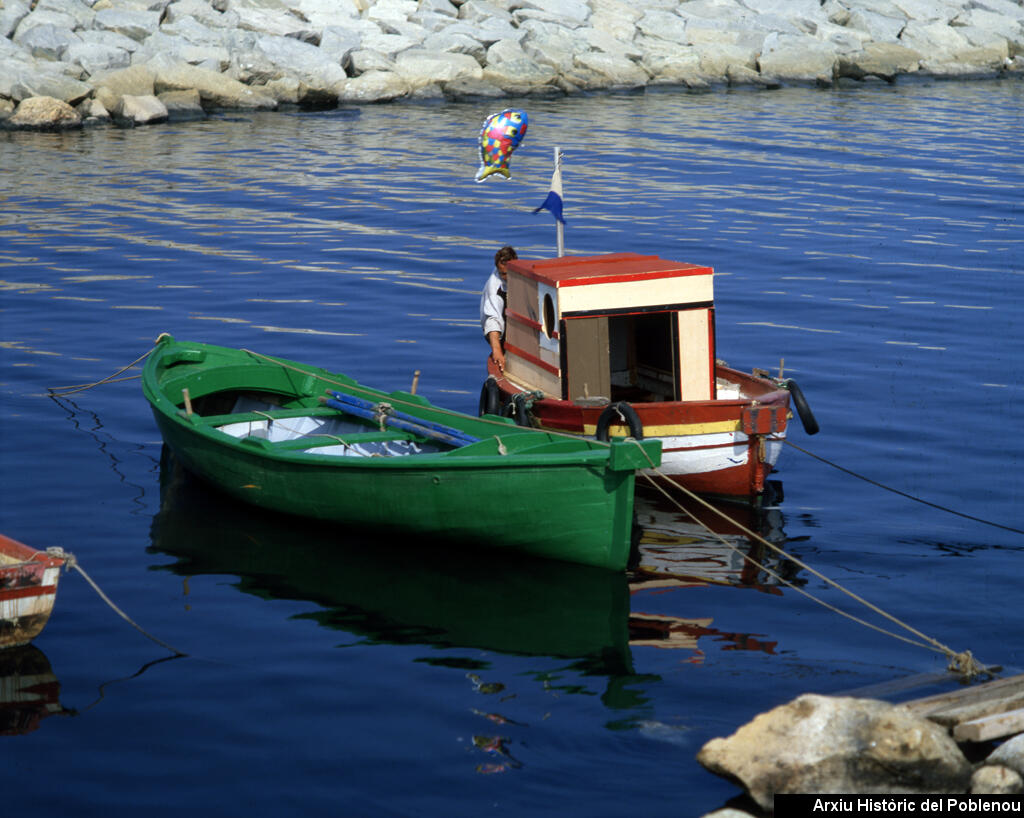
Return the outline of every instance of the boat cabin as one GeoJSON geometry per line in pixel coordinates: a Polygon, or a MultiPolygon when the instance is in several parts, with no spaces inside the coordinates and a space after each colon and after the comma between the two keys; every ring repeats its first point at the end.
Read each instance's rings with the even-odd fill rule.
{"type": "Polygon", "coordinates": [[[715,342],[712,268],[632,253],[621,253],[596,256],[570,256],[541,260],[516,259],[508,264],[506,319],[506,376],[528,389],[539,389],[549,396],[579,403],[613,401],[648,402],[714,400],[715,396],[715,342]]]}

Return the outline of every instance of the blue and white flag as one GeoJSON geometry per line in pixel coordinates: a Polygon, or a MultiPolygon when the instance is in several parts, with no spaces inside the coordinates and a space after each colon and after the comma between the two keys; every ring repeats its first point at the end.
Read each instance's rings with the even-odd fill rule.
{"type": "Polygon", "coordinates": [[[542,204],[532,212],[537,213],[542,209],[546,209],[550,211],[558,222],[565,223],[563,216],[563,204],[561,175],[559,162],[554,170],[548,195],[542,204]]]}

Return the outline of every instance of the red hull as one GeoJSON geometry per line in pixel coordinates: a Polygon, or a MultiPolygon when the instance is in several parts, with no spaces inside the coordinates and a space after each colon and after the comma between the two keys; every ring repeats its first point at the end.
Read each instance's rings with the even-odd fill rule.
{"type": "MultiPolygon", "coordinates": [[[[790,393],[768,378],[753,376],[719,365],[715,371],[718,380],[734,388],[737,398],[702,401],[671,401],[652,403],[631,403],[641,423],[643,436],[663,439],[663,463],[658,472],[695,493],[753,500],[763,492],[788,426],[790,393]]],[[[592,437],[608,404],[583,405],[579,402],[546,397],[538,398],[529,392],[532,399],[529,410],[530,420],[542,428],[592,437]]],[[[489,359],[489,374],[495,378],[504,406],[523,390],[496,370],[489,359]]],[[[619,420],[608,427],[611,435],[630,435],[630,428],[619,420]]]]}
{"type": "Polygon", "coordinates": [[[27,644],[42,630],[49,618],[55,599],[60,568],[64,565],[64,559],[41,552],[0,534],[0,649],[27,644]]]}

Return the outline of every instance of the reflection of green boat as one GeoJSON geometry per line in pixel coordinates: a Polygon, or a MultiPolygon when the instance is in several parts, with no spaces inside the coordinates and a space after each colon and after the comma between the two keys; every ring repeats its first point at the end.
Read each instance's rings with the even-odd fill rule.
{"type": "Polygon", "coordinates": [[[245,502],[284,512],[375,529],[386,528],[513,550],[622,571],[629,560],[633,519],[634,470],[660,462],[660,443],[623,441],[607,444],[519,427],[496,418],[477,418],[444,410],[411,393],[374,391],[343,375],[255,353],[199,343],[178,342],[164,334],[150,355],[143,374],[143,388],[165,441],[187,468],[245,502]]]}
{"type": "Polygon", "coordinates": [[[153,549],[177,558],[170,570],[182,575],[234,574],[240,577],[239,589],[263,598],[308,600],[320,607],[308,615],[326,627],[347,631],[373,642],[419,644],[581,660],[590,671],[615,677],[629,672],[628,628],[629,594],[625,575],[589,567],[551,561],[495,557],[481,562],[478,550],[433,547],[433,542],[416,537],[388,545],[361,532],[341,531],[317,521],[298,521],[244,506],[227,498],[211,498],[166,449],[161,466],[161,509],[154,519],[151,532],[153,549]]]}

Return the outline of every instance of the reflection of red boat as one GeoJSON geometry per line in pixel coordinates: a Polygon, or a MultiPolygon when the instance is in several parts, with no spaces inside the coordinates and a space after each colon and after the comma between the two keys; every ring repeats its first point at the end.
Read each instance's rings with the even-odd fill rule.
{"type": "Polygon", "coordinates": [[[45,654],[34,646],[30,645],[3,651],[0,655],[0,736],[25,734],[36,730],[44,718],[53,715],[71,713],[60,704],[60,684],[45,654]]]}
{"type": "Polygon", "coordinates": [[[759,496],[779,455],[787,431],[791,398],[809,434],[818,429],[798,387],[791,381],[740,372],[716,360],[712,269],[631,253],[597,256],[513,261],[508,264],[504,373],[489,359],[489,376],[481,395],[481,412],[503,412],[544,428],[606,439],[610,435],[658,437],[664,442],[661,472],[695,492],[745,498],[759,496]]]}
{"type": "Polygon", "coordinates": [[[41,632],[49,618],[55,601],[60,570],[65,562],[63,555],[59,556],[39,551],[0,534],[0,649],[26,644],[41,632]]]}

